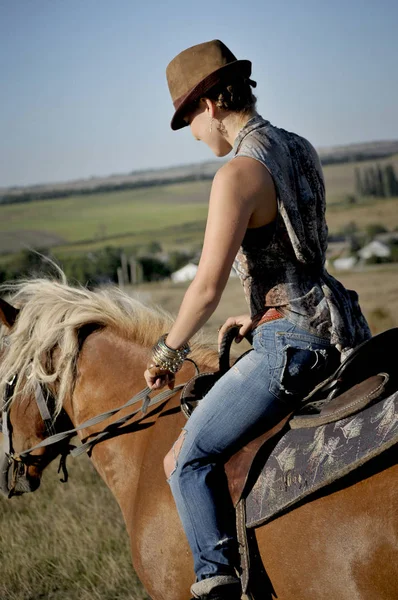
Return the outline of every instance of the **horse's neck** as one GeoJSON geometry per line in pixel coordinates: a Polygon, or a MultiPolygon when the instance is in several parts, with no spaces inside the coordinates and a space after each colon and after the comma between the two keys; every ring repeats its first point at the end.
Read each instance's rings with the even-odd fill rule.
{"type": "MultiPolygon", "coordinates": [[[[106,329],[89,336],[83,345],[78,364],[78,376],[73,396],[70,416],[75,425],[112,408],[120,407],[146,386],[143,374],[150,350],[120,337],[111,331],[106,329]]],[[[155,406],[133,433],[112,438],[95,446],[92,453],[92,460],[99,473],[116,498],[127,521],[139,487],[140,479],[144,476],[143,463],[151,473],[146,472],[146,476],[162,476],[162,458],[169,448],[183,423],[181,413],[177,410],[178,398],[173,398],[162,412],[170,413],[158,423],[159,409],[155,406]],[[152,462],[156,473],[151,468],[152,462]]],[[[84,437],[90,432],[99,431],[113,420],[128,412],[122,411],[114,417],[89,431],[84,429],[80,437],[84,437]]],[[[178,375],[178,380],[185,381],[193,375],[193,368],[188,363],[178,375]]],[[[139,414],[134,420],[142,418],[139,414]]]]}

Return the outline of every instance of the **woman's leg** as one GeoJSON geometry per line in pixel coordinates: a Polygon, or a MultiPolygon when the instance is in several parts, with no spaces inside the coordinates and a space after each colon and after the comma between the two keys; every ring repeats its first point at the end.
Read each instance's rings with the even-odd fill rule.
{"type": "Polygon", "coordinates": [[[237,562],[237,548],[234,511],[229,494],[224,468],[225,461],[240,447],[261,432],[274,426],[291,410],[291,398],[286,390],[275,390],[275,374],[282,368],[284,359],[280,354],[275,336],[281,330],[288,336],[297,330],[296,326],[282,319],[259,327],[254,336],[254,350],[244,357],[221,378],[199,404],[183,431],[177,447],[175,468],[168,479],[183,526],[193,553],[195,570],[198,581],[217,576],[235,576],[234,566],[237,562]]]}

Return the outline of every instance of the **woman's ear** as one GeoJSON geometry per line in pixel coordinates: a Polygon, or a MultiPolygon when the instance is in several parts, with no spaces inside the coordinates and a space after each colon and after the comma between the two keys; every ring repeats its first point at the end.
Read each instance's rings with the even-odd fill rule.
{"type": "Polygon", "coordinates": [[[12,328],[15,322],[20,311],[4,300],[0,298],[0,323],[3,323],[7,328],[12,328]]]}
{"type": "Polygon", "coordinates": [[[203,103],[204,101],[206,105],[206,109],[209,113],[209,115],[211,118],[215,118],[216,111],[216,107],[214,102],[211,100],[207,98],[203,98],[203,103]]]}

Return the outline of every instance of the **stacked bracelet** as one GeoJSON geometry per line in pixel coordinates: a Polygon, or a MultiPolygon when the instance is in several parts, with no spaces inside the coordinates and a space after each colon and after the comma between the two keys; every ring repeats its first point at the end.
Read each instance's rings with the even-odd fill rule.
{"type": "Polygon", "coordinates": [[[167,334],[163,334],[160,338],[152,350],[152,359],[155,365],[163,369],[166,369],[175,374],[181,367],[187,355],[189,354],[190,350],[188,343],[186,343],[179,348],[175,349],[170,348],[166,343],[167,334]]]}

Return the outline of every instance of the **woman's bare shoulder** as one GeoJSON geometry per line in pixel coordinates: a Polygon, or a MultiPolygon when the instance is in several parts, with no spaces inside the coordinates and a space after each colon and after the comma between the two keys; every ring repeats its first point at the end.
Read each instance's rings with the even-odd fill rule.
{"type": "Polygon", "coordinates": [[[216,172],[215,181],[219,184],[223,184],[245,183],[245,189],[254,190],[257,188],[263,190],[268,187],[273,188],[273,180],[271,175],[267,168],[262,163],[255,159],[250,157],[241,157],[237,156],[226,163],[216,172]]]}
{"type": "Polygon", "coordinates": [[[257,160],[249,157],[237,157],[221,167],[215,176],[212,189],[212,196],[217,199],[224,194],[233,201],[242,206],[250,207],[249,227],[259,227],[271,222],[276,218],[277,210],[277,197],[274,182],[271,175],[264,165],[257,160]]]}

